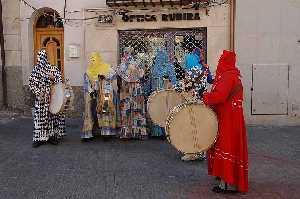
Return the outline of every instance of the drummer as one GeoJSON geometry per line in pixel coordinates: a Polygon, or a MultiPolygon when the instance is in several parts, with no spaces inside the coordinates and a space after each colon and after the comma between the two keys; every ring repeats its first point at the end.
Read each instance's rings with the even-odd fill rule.
{"type": "Polygon", "coordinates": [[[45,50],[39,50],[37,57],[37,65],[35,65],[30,75],[29,80],[29,87],[32,92],[35,96],[35,102],[33,119],[34,123],[33,140],[32,146],[35,148],[40,146],[48,142],[56,146],[59,142],[59,139],[65,135],[65,114],[63,113],[53,114],[49,112],[50,94],[50,89],[52,84],[62,82],[62,77],[60,71],[57,66],[51,66],[47,59],[47,55],[45,50]]]}
{"type": "Polygon", "coordinates": [[[219,193],[225,193],[235,191],[244,192],[248,192],[248,161],[247,140],[245,123],[243,113],[243,90],[242,83],[240,79],[240,72],[236,66],[236,56],[234,52],[228,51],[223,51],[218,64],[216,74],[216,81],[215,81],[211,92],[204,94],[203,100],[206,105],[212,106],[216,113],[219,121],[218,130],[219,133],[218,138],[213,148],[208,151],[208,174],[221,179],[219,185],[213,188],[213,191],[219,193]]]}
{"type": "MultiPolygon", "coordinates": [[[[191,92],[194,99],[202,99],[202,95],[205,90],[206,90],[207,84],[207,83],[212,84],[214,80],[209,69],[208,65],[204,63],[204,60],[203,49],[197,48],[192,49],[194,48],[188,47],[189,52],[185,58],[185,69],[186,71],[185,78],[176,88],[176,90],[190,93],[191,92]]],[[[205,153],[201,153],[199,154],[186,154],[180,159],[184,161],[204,160],[206,157],[205,158],[205,153]]]]}

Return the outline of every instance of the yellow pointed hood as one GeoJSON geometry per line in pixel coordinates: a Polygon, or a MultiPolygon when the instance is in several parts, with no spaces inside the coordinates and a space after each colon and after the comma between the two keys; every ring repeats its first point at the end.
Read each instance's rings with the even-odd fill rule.
{"type": "Polygon", "coordinates": [[[89,79],[93,80],[97,80],[98,79],[98,75],[102,75],[107,76],[110,70],[110,65],[102,62],[103,61],[101,56],[99,52],[92,52],[90,56],[90,61],[87,70],[87,74],[89,78],[89,79]]]}

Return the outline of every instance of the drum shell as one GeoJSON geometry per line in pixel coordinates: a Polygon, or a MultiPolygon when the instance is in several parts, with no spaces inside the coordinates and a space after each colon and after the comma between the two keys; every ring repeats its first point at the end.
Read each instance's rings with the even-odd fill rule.
{"type": "Polygon", "coordinates": [[[175,148],[181,152],[186,153],[198,153],[206,151],[215,143],[217,138],[218,132],[218,123],[216,115],[213,110],[199,102],[188,102],[174,107],[170,113],[166,123],[166,133],[168,140],[175,148]]]}

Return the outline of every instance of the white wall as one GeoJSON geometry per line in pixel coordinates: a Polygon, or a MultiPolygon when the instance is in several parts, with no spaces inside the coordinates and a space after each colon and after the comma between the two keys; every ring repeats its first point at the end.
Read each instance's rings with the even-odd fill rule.
{"type": "MultiPolygon", "coordinates": [[[[152,29],[175,28],[186,28],[203,27],[207,27],[207,46],[208,52],[207,57],[208,63],[213,71],[215,70],[217,64],[218,58],[222,49],[228,49],[230,44],[230,20],[229,5],[216,7],[211,9],[208,16],[206,15],[204,10],[200,11],[201,20],[197,21],[188,21],[166,22],[159,22],[161,21],[153,22],[123,22],[120,18],[117,18],[116,23],[114,27],[99,27],[95,28],[94,24],[97,22],[91,21],[87,22],[85,30],[86,57],[88,57],[88,54],[93,51],[96,50],[100,51],[103,55],[105,61],[111,64],[117,64],[118,56],[118,30],[139,29],[152,29]]],[[[93,14],[85,13],[89,17],[93,17],[93,14]]],[[[195,10],[186,10],[182,12],[192,12],[195,10]]],[[[137,12],[131,13],[132,14],[140,14],[137,12]]]]}
{"type": "MultiPolygon", "coordinates": [[[[238,57],[238,64],[242,72],[245,89],[245,114],[249,124],[299,124],[300,118],[300,82],[300,45],[297,41],[300,40],[300,4],[299,0],[254,0],[250,1],[236,1],[236,25],[235,44],[238,57]],[[288,115],[251,115],[251,96],[252,74],[252,65],[289,65],[288,113],[288,115]]],[[[86,68],[88,54],[94,50],[98,50],[103,53],[104,59],[107,63],[113,64],[117,63],[117,29],[145,28],[154,29],[152,28],[176,27],[186,28],[195,27],[207,27],[208,62],[213,70],[216,66],[221,49],[229,49],[229,6],[222,6],[210,10],[210,16],[205,16],[198,22],[190,22],[146,23],[132,23],[129,25],[118,21],[114,27],[98,28],[94,27],[95,21],[88,21],[84,23],[81,21],[70,21],[65,24],[65,77],[71,79],[71,84],[79,87],[82,83],[82,75],[86,68]],[[81,52],[80,58],[76,59],[72,59],[68,58],[68,45],[75,44],[80,46],[81,52]]],[[[23,69],[24,84],[27,84],[27,79],[33,64],[33,37],[32,28],[33,10],[21,4],[20,8],[21,32],[21,46],[22,52],[21,54],[23,69]]],[[[76,18],[80,19],[91,14],[84,10],[88,8],[106,8],[105,0],[73,0],[69,0],[67,7],[67,18],[76,18]]],[[[64,1],[60,0],[27,0],[37,8],[50,7],[58,12],[63,16],[64,1]]],[[[255,83],[265,86],[264,81],[255,83]]],[[[268,81],[268,74],[266,74],[266,81],[268,81]]],[[[267,86],[265,91],[268,92],[267,86]]]]}
{"type": "MultiPolygon", "coordinates": [[[[275,124],[279,125],[286,124],[300,124],[300,61],[300,43],[297,41],[300,40],[300,0],[288,0],[284,1],[280,0],[253,0],[251,1],[236,1],[236,32],[235,37],[236,49],[238,56],[238,64],[242,71],[245,88],[245,93],[246,107],[245,111],[247,118],[249,124],[275,124]],[[252,74],[252,64],[263,66],[270,65],[270,70],[278,70],[271,66],[281,65],[289,65],[288,109],[288,115],[251,115],[251,96],[252,74]]],[[[274,91],[266,86],[269,80],[266,72],[264,80],[256,83],[265,89],[265,95],[274,91]]],[[[270,103],[277,103],[278,98],[272,98],[270,103]]],[[[279,84],[275,80],[274,84],[279,84]]]]}
{"type": "MultiPolygon", "coordinates": [[[[211,9],[207,17],[202,10],[203,18],[199,21],[193,21],[154,23],[125,23],[118,20],[115,26],[103,28],[95,27],[96,20],[82,21],[67,21],[64,27],[65,29],[65,77],[71,80],[72,86],[78,86],[82,85],[82,74],[84,73],[87,63],[87,57],[91,51],[98,50],[102,53],[105,61],[111,64],[117,64],[118,56],[118,43],[117,30],[123,29],[146,28],[150,29],[163,28],[170,28],[174,27],[178,28],[207,27],[208,38],[208,63],[214,71],[217,63],[217,57],[222,49],[229,49],[229,6],[222,6],[211,9]],[[73,44],[78,45],[81,50],[81,58],[72,59],[68,58],[68,46],[73,44]]],[[[24,84],[27,84],[27,80],[33,64],[33,39],[32,24],[34,19],[33,14],[34,10],[22,4],[20,7],[21,18],[22,50],[22,64],[24,68],[24,84]]],[[[94,14],[84,11],[89,8],[98,8],[103,9],[107,8],[105,0],[87,0],[83,1],[79,0],[68,1],[66,18],[79,19],[86,17],[98,16],[94,14]]],[[[28,2],[37,8],[49,7],[57,11],[63,17],[64,0],[28,0],[28,2]]]]}
{"type": "MultiPolygon", "coordinates": [[[[64,27],[65,31],[65,56],[67,54],[67,47],[71,44],[76,44],[80,46],[81,50],[81,57],[78,59],[68,59],[67,55],[65,58],[65,78],[70,79],[73,86],[80,86],[82,83],[82,74],[85,70],[84,57],[84,38],[82,22],[67,22],[64,27]]],[[[33,59],[33,23],[35,19],[34,16],[34,10],[31,8],[21,3],[20,8],[20,13],[22,45],[22,56],[23,74],[24,84],[28,84],[28,77],[31,71],[34,62],[33,59]]],[[[97,7],[102,7],[105,5],[105,1],[85,0],[86,1],[76,0],[67,1],[67,11],[66,18],[79,19],[83,19],[83,14],[84,8],[97,7]]],[[[27,2],[33,6],[38,9],[47,7],[51,8],[55,10],[63,17],[64,1],[60,0],[27,0],[27,2]]]]}
{"type": "MultiPolygon", "coordinates": [[[[34,55],[33,57],[34,48],[33,24],[35,22],[36,18],[35,16],[36,12],[31,8],[22,3],[20,3],[20,14],[21,36],[21,43],[22,53],[21,57],[23,69],[23,82],[24,84],[28,84],[28,77],[32,69],[34,62],[34,55]]],[[[44,0],[31,0],[26,2],[38,9],[42,8],[47,7],[51,8],[55,10],[61,15],[63,14],[63,1],[57,0],[50,1],[44,0]]]]}

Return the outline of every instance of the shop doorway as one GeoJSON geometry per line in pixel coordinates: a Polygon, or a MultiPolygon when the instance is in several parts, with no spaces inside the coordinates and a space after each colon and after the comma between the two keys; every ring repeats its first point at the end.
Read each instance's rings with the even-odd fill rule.
{"type": "Polygon", "coordinates": [[[58,66],[62,74],[64,74],[64,32],[63,23],[60,17],[57,12],[51,9],[47,8],[48,9],[42,10],[38,18],[34,27],[34,41],[35,43],[34,48],[35,62],[37,53],[40,49],[44,49],[47,51],[48,57],[50,64],[58,66]]]}

